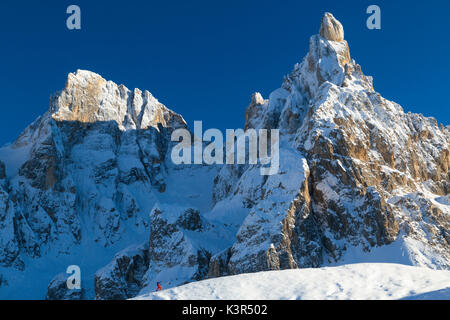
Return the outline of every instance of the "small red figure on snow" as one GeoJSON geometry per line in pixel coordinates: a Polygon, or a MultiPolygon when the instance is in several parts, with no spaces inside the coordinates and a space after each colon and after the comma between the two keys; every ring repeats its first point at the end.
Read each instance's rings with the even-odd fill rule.
{"type": "Polygon", "coordinates": [[[155,291],[162,291],[162,288],[160,282],[157,282],[157,290],[155,291]]]}

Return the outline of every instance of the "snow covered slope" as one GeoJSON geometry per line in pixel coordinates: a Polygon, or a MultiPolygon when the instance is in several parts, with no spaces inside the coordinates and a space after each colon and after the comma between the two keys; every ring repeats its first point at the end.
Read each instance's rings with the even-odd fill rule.
{"type": "Polygon", "coordinates": [[[440,271],[395,264],[356,264],[337,267],[331,267],[262,272],[250,274],[244,274],[201,281],[137,297],[138,300],[213,300],[217,299],[228,300],[320,300],[327,299],[331,300],[358,299],[370,300],[383,299],[450,299],[450,271],[440,271]]]}

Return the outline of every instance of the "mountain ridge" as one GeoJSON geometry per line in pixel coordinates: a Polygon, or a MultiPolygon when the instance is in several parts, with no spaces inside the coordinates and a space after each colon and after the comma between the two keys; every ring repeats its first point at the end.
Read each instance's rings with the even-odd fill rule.
{"type": "Polygon", "coordinates": [[[189,129],[182,116],[168,109],[148,92],[117,85],[92,72],[80,70],[69,75],[65,89],[51,97],[49,111],[29,126],[13,144],[0,149],[0,274],[7,285],[0,284],[0,296],[7,296],[11,287],[25,288],[30,277],[42,274],[33,294],[43,298],[49,284],[49,297],[60,299],[74,298],[64,287],[62,273],[69,263],[80,263],[86,290],[75,298],[128,299],[152,289],[158,280],[167,288],[207,278],[261,271],[317,267],[342,263],[354,257],[362,258],[382,250],[383,262],[400,260],[404,263],[438,269],[448,269],[450,265],[450,207],[449,203],[450,127],[439,126],[435,119],[405,112],[398,104],[386,100],[373,89],[373,78],[364,75],[361,68],[351,57],[342,24],[327,12],[322,19],[319,34],[311,36],[308,54],[283,81],[282,85],[265,99],[258,93],[253,94],[245,113],[245,129],[280,129],[280,170],[278,175],[260,176],[259,165],[174,165],[170,158],[171,132],[180,128],[189,129]],[[48,270],[42,271],[54,260],[61,260],[48,270]],[[23,279],[13,284],[10,279],[23,279]]]}

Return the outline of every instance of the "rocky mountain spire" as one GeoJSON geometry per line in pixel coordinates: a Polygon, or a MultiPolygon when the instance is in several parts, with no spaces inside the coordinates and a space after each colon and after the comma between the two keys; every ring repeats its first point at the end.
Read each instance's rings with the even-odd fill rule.
{"type": "MultiPolygon", "coordinates": [[[[69,297],[63,290],[65,278],[58,275],[70,264],[79,264],[87,280],[86,298],[93,298],[94,284],[97,299],[130,298],[140,291],[153,290],[155,282],[162,281],[166,288],[210,277],[257,271],[323,266],[335,263],[373,261],[382,257],[383,261],[445,269],[450,269],[450,130],[431,118],[405,112],[398,104],[385,99],[373,89],[371,78],[364,75],[359,65],[351,58],[342,25],[328,12],[322,19],[320,34],[312,35],[307,55],[266,99],[256,92],[246,112],[246,128],[272,128],[280,130],[280,174],[262,177],[259,165],[175,165],[170,157],[174,144],[171,140],[173,130],[186,125],[182,117],[166,108],[147,91],[129,90],[88,71],[79,71],[69,75],[66,88],[50,100],[50,111],[30,125],[13,145],[0,148],[0,266],[5,281],[0,280],[0,297],[23,298],[31,279],[23,276],[23,269],[30,275],[46,272],[57,275],[50,283],[48,297],[69,297]],[[104,268],[113,251],[120,253],[104,268]],[[34,257],[41,257],[38,264],[33,263],[34,257]]],[[[32,298],[42,297],[50,279],[37,276],[32,298]]]]}
{"type": "Polygon", "coordinates": [[[323,17],[320,29],[320,36],[321,36],[327,40],[340,42],[344,40],[344,30],[342,24],[330,13],[326,12],[323,17]]]}
{"type": "Polygon", "coordinates": [[[299,125],[299,117],[303,116],[308,109],[309,102],[320,96],[322,84],[329,83],[340,87],[356,85],[372,90],[372,78],[364,75],[359,65],[351,58],[348,44],[344,37],[344,31],[341,23],[330,13],[325,13],[321,21],[320,34],[313,35],[309,42],[309,50],[302,62],[295,65],[291,73],[285,78],[281,88],[273,92],[267,101],[260,100],[259,104],[255,103],[255,97],[253,96],[246,112],[246,128],[271,128],[275,125],[280,125],[282,129],[289,127],[288,131],[292,131],[292,126],[299,125]],[[290,106],[283,110],[288,94],[297,91],[301,94],[296,97],[298,101],[294,108],[290,106]]]}
{"type": "Polygon", "coordinates": [[[243,199],[251,204],[250,212],[240,227],[236,241],[229,250],[219,253],[211,259],[211,276],[301,267],[315,267],[344,260],[347,252],[370,252],[375,247],[390,247],[396,254],[389,253],[393,259],[403,259],[411,264],[445,269],[450,267],[449,235],[450,221],[449,191],[450,139],[449,130],[439,125],[435,119],[405,112],[398,104],[385,99],[373,89],[372,78],[364,75],[359,65],[351,58],[342,26],[331,14],[326,13],[322,20],[320,34],[311,37],[308,54],[284,80],[282,87],[272,92],[263,104],[254,104],[254,97],[246,112],[246,128],[280,128],[280,145],[286,146],[280,150],[280,169],[288,178],[278,182],[276,177],[270,177],[259,184],[249,178],[255,169],[250,167],[243,174],[225,167],[216,180],[217,195],[223,197],[217,206],[243,199]],[[228,197],[224,197],[222,190],[229,190],[228,197]],[[284,190],[282,194],[275,194],[280,189],[284,190]],[[298,155],[289,155],[292,150],[298,155]]]}

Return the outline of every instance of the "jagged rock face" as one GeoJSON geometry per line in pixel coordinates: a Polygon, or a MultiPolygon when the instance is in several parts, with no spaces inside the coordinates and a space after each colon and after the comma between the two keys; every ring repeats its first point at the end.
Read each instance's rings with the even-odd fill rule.
{"type": "Polygon", "coordinates": [[[47,291],[46,300],[80,300],[84,299],[84,289],[73,289],[69,290],[67,286],[67,282],[69,275],[65,273],[60,273],[52,279],[52,280],[49,284],[47,291]]]}
{"type": "Polygon", "coordinates": [[[0,265],[11,265],[16,259],[19,254],[19,244],[14,234],[14,213],[13,208],[9,199],[9,196],[7,188],[6,176],[5,167],[4,163],[0,161],[0,231],[0,265]]]}
{"type": "Polygon", "coordinates": [[[229,269],[228,264],[230,260],[231,256],[231,248],[227,248],[227,249],[211,257],[208,268],[207,278],[214,278],[222,276],[226,276],[229,275],[229,269]]]}
{"type": "Polygon", "coordinates": [[[165,287],[170,287],[193,281],[204,279],[207,273],[211,255],[211,252],[217,252],[218,249],[214,246],[214,242],[220,241],[221,233],[215,226],[202,217],[199,211],[195,209],[166,204],[157,204],[153,209],[150,216],[151,227],[149,245],[149,265],[145,279],[149,290],[156,288],[156,283],[159,282],[165,287]]]}
{"type": "Polygon", "coordinates": [[[8,285],[8,282],[4,279],[2,275],[0,275],[0,287],[8,285]]]}
{"type": "Polygon", "coordinates": [[[122,300],[131,298],[137,295],[144,285],[144,277],[148,268],[149,260],[149,252],[148,244],[146,243],[142,245],[130,247],[117,254],[112,262],[95,273],[95,287],[96,299],[101,300],[122,300]]]}
{"type": "MultiPolygon", "coordinates": [[[[348,244],[362,246],[366,249],[391,243],[414,225],[417,239],[430,246],[440,258],[441,266],[448,266],[448,244],[442,234],[449,227],[448,206],[442,206],[446,213],[431,220],[425,219],[417,226],[412,217],[407,214],[396,204],[398,197],[414,198],[423,215],[434,215],[422,202],[429,202],[440,208],[442,204],[431,200],[446,194],[449,182],[448,167],[449,138],[448,129],[438,126],[436,120],[419,115],[405,114],[400,106],[384,99],[372,89],[372,80],[363,75],[359,66],[352,62],[344,67],[345,77],[343,81],[325,83],[320,87],[318,96],[310,102],[309,112],[297,130],[293,146],[306,155],[311,171],[313,210],[316,222],[322,229],[322,233],[332,232],[333,236],[321,236],[324,247],[332,259],[339,259],[346,246],[335,245],[344,238],[348,244]]],[[[289,79],[287,87],[296,81],[295,75],[289,79]]],[[[436,262],[431,260],[424,264],[432,265],[436,262]]]]}
{"type": "MultiPolygon", "coordinates": [[[[84,259],[80,259],[80,251],[88,252],[92,260],[105,261],[104,257],[137,241],[144,241],[155,227],[151,227],[149,214],[157,202],[181,203],[191,209],[193,214],[185,216],[184,211],[176,213],[185,218],[177,222],[180,229],[199,233],[199,240],[203,231],[216,235],[211,226],[203,222],[196,205],[205,208],[210,206],[213,177],[217,174],[217,169],[204,167],[175,166],[170,160],[171,134],[174,130],[187,127],[183,118],[158,102],[148,91],[132,90],[105,80],[93,72],[79,71],[69,75],[66,88],[51,98],[49,111],[30,125],[14,143],[0,149],[0,157],[6,164],[0,163],[0,268],[11,268],[12,277],[21,270],[30,273],[39,272],[32,263],[27,265],[22,261],[34,258],[51,259],[55,257],[75,257],[74,263],[80,263],[83,271],[84,259]],[[186,187],[178,181],[182,181],[197,187],[186,187]],[[205,181],[198,187],[199,177],[205,181]],[[193,230],[202,223],[202,230],[193,230]]],[[[116,272],[98,274],[94,279],[97,298],[106,299],[131,297],[145,285],[139,283],[134,285],[128,281],[128,275],[116,272]]],[[[208,250],[220,251],[224,245],[210,245],[204,250],[199,247],[179,259],[180,263],[189,267],[193,274],[187,272],[174,282],[178,283],[205,278],[210,255],[208,250]]],[[[171,263],[168,258],[161,261],[153,260],[149,271],[149,263],[146,259],[138,269],[158,279],[158,273],[171,263]],[[150,270],[158,270],[156,275],[150,270]]],[[[176,238],[176,233],[158,242],[154,231],[150,249],[145,256],[148,261],[165,248],[166,242],[176,238]]],[[[49,295],[58,299],[68,297],[57,282],[53,282],[49,295]]],[[[123,273],[124,260],[113,261],[123,273]]],[[[67,265],[54,266],[55,274],[67,265]]],[[[93,288],[87,281],[89,295],[93,288]]],[[[174,266],[178,260],[173,253],[174,266]]],[[[46,287],[36,295],[42,296],[46,287]]],[[[87,268],[93,268],[90,260],[87,268]]],[[[153,283],[153,277],[147,281],[153,283]]]]}
{"type": "MultiPolygon", "coordinates": [[[[306,162],[299,154],[282,149],[280,155],[280,173],[262,180],[260,185],[250,184],[254,189],[253,193],[257,196],[253,199],[253,204],[248,215],[245,219],[237,234],[237,241],[231,248],[231,256],[228,263],[229,273],[234,274],[249,272],[256,270],[276,270],[298,267],[294,257],[297,250],[293,250],[297,244],[292,242],[295,237],[294,222],[297,215],[308,215],[309,208],[307,197],[309,169],[306,162]],[[301,207],[297,208],[294,203],[301,203],[301,207]],[[285,176],[290,173],[288,180],[285,176]]],[[[259,174],[255,168],[249,168],[241,178],[241,183],[234,194],[242,194],[249,185],[243,182],[250,176],[259,174]]]]}

